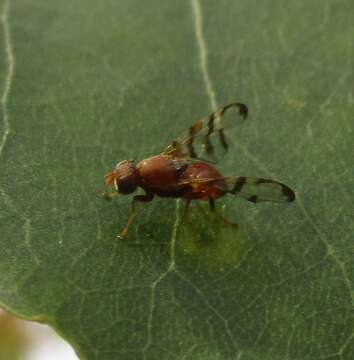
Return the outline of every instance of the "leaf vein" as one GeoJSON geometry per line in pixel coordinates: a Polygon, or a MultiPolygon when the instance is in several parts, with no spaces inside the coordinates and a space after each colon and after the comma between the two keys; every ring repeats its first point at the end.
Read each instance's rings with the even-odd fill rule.
{"type": "Polygon", "coordinates": [[[193,0],[192,3],[193,12],[194,16],[195,30],[196,39],[200,56],[200,65],[207,93],[212,109],[216,109],[217,107],[216,97],[211,80],[210,79],[208,68],[207,53],[207,49],[203,33],[203,20],[201,6],[199,0],[193,0]]]}
{"type": "MultiPolygon", "coordinates": [[[[13,52],[11,38],[9,22],[9,13],[10,9],[9,0],[5,1],[3,9],[0,16],[0,24],[3,29],[5,49],[4,48],[5,55],[5,59],[7,66],[7,70],[5,76],[4,91],[1,97],[0,102],[2,110],[2,116],[4,127],[4,131],[1,139],[0,146],[0,158],[1,158],[11,130],[9,120],[7,105],[12,83],[14,72],[15,64],[13,52]]],[[[9,196],[5,192],[1,187],[0,191],[3,195],[5,199],[5,204],[10,207],[14,209],[17,214],[18,212],[15,206],[12,206],[12,202],[9,196]]]]}
{"type": "Polygon", "coordinates": [[[11,88],[14,71],[14,59],[11,41],[9,22],[9,1],[6,1],[1,15],[0,17],[0,21],[3,28],[5,47],[5,57],[7,64],[7,72],[5,76],[5,82],[4,91],[0,101],[2,109],[3,115],[4,129],[4,133],[1,140],[0,147],[0,156],[1,156],[9,135],[10,131],[10,126],[8,118],[7,103],[8,98],[11,88]]]}
{"type": "Polygon", "coordinates": [[[179,213],[180,205],[180,200],[176,200],[176,219],[173,228],[171,240],[170,255],[170,264],[165,272],[164,272],[153,282],[151,286],[150,305],[148,320],[147,327],[147,341],[143,349],[144,357],[146,352],[152,344],[152,325],[155,307],[155,295],[157,286],[170,272],[175,271],[175,245],[177,233],[178,226],[180,221],[179,213]]]}

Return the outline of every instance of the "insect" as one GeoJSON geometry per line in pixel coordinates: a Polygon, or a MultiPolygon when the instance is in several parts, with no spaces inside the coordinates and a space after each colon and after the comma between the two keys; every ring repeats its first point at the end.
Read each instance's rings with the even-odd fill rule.
{"type": "Polygon", "coordinates": [[[215,209],[215,200],[227,194],[243,198],[254,203],[264,201],[283,202],[281,203],[292,202],[295,198],[295,194],[289,187],[275,180],[244,176],[226,177],[221,174],[208,159],[215,159],[216,148],[220,148],[226,151],[229,147],[225,134],[225,129],[243,122],[248,116],[248,107],[242,103],[234,102],[224,106],[193,124],[183,136],[174,140],[158,155],[142,160],[135,165],[133,161],[125,160],[118,162],[114,170],[107,173],[105,179],[107,186],[114,186],[115,191],[103,193],[106,198],[133,193],[140,186],[146,193],[142,195],[137,195],[133,197],[131,209],[126,225],[117,237],[121,239],[126,237],[129,227],[132,223],[137,213],[137,204],[151,202],[155,195],[170,198],[182,198],[186,200],[184,216],[186,216],[190,204],[192,200],[208,201],[210,209],[215,214],[226,224],[237,226],[221,216],[215,209]],[[197,148],[198,141],[203,151],[203,158],[198,155],[197,148]],[[225,114],[235,112],[231,109],[237,110],[237,114],[226,118],[225,114]]]}

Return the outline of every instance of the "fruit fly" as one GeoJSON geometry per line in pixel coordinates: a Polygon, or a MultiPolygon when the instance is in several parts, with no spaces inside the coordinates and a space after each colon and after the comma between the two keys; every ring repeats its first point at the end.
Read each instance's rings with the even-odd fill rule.
{"type": "Polygon", "coordinates": [[[295,198],[294,192],[287,186],[275,180],[245,176],[225,177],[213,166],[213,161],[207,159],[215,159],[217,146],[226,152],[229,147],[225,134],[225,129],[243,122],[248,116],[248,107],[242,103],[234,102],[224,106],[193,124],[183,136],[174,140],[158,155],[143,160],[134,165],[134,161],[126,160],[118,162],[114,170],[107,173],[105,177],[106,185],[114,187],[115,191],[104,193],[105,198],[110,198],[120,195],[130,194],[136,191],[138,187],[142,188],[146,194],[134,196],[127,224],[119,234],[118,238],[122,239],[127,235],[129,227],[137,214],[137,203],[144,203],[152,201],[155,195],[168,198],[182,198],[186,200],[186,205],[184,213],[185,218],[191,201],[196,200],[209,202],[210,210],[218,216],[222,222],[237,227],[215,211],[215,200],[227,194],[243,198],[254,203],[265,201],[280,202],[292,202],[295,198]],[[237,110],[237,116],[224,116],[232,109],[237,110]],[[198,142],[203,151],[203,158],[199,157],[197,149],[198,142]]]}

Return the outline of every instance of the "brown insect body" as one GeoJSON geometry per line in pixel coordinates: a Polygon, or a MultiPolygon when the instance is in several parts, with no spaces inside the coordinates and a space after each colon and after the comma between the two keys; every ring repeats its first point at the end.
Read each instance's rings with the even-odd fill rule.
{"type": "Polygon", "coordinates": [[[153,193],[163,197],[176,197],[176,194],[183,193],[186,189],[178,185],[179,178],[181,174],[188,165],[186,161],[166,155],[159,155],[146,159],[145,159],[138,163],[136,167],[140,176],[140,181],[139,186],[149,193],[153,193]]]}
{"type": "Polygon", "coordinates": [[[195,199],[207,201],[211,199],[215,200],[223,195],[227,193],[227,185],[221,174],[214,167],[207,163],[197,162],[189,165],[181,175],[180,178],[181,181],[188,181],[192,184],[193,190],[189,192],[185,193],[183,197],[187,199],[195,199]],[[203,183],[203,179],[215,179],[211,182],[207,182],[203,183]]]}
{"type": "Polygon", "coordinates": [[[219,189],[207,184],[200,184],[192,185],[194,179],[208,179],[222,176],[214,167],[206,163],[189,163],[185,160],[172,157],[168,155],[159,155],[141,161],[136,167],[140,176],[139,186],[143,188],[148,193],[156,194],[161,197],[166,197],[207,200],[211,197],[215,199],[223,194],[219,189]]]}
{"type": "MultiPolygon", "coordinates": [[[[185,215],[192,200],[208,201],[211,210],[218,215],[221,221],[227,224],[236,226],[215,212],[215,200],[228,193],[255,203],[263,201],[284,202],[292,202],[295,198],[294,192],[287,186],[275,180],[243,176],[233,177],[225,177],[213,166],[207,162],[201,162],[194,147],[195,141],[200,139],[207,156],[214,157],[215,147],[211,141],[211,135],[217,132],[220,146],[224,151],[229,148],[224,132],[226,124],[222,120],[226,111],[237,108],[242,122],[247,118],[248,108],[243,103],[230,103],[212,113],[207,117],[196,122],[189,128],[185,137],[181,139],[175,139],[161,154],[142,160],[136,166],[132,161],[126,160],[119,162],[113,171],[109,172],[105,177],[107,185],[114,185],[116,192],[103,194],[109,198],[122,194],[131,194],[139,187],[145,191],[145,195],[137,195],[133,197],[132,207],[127,224],[118,237],[123,238],[127,235],[128,229],[136,214],[136,202],[150,202],[155,196],[186,199],[186,206],[185,215]]],[[[235,125],[236,121],[229,126],[235,125]]]]}

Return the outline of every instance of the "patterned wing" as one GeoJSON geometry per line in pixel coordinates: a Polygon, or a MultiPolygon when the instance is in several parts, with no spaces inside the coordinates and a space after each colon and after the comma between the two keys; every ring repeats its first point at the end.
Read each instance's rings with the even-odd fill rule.
{"type": "Polygon", "coordinates": [[[190,127],[185,135],[177,139],[173,140],[171,144],[163,151],[163,154],[184,158],[202,158],[199,156],[205,156],[214,159],[215,157],[215,146],[219,145],[224,150],[228,150],[228,145],[224,131],[243,122],[247,118],[248,112],[247,106],[241,103],[234,102],[226,105],[215,111],[208,116],[199,120],[190,127]],[[201,142],[202,152],[198,151],[195,145],[199,141],[201,142]],[[232,110],[237,110],[239,115],[232,114],[232,110]],[[213,144],[213,138],[218,137],[216,144],[213,144]]]}
{"type": "MultiPolygon", "coordinates": [[[[229,177],[207,178],[192,179],[179,184],[202,185],[215,187],[219,187],[220,180],[223,180],[222,184],[227,184],[227,188],[226,192],[245,199],[251,202],[255,203],[268,201],[284,203],[295,201],[295,195],[294,191],[284,184],[270,179],[240,176],[241,177],[229,177]]],[[[225,188],[221,187],[220,190],[225,191],[225,188]]]]}
{"type": "Polygon", "coordinates": [[[228,177],[227,181],[229,188],[229,193],[236,195],[254,203],[266,201],[279,202],[290,202],[294,201],[295,197],[295,193],[286,185],[276,181],[269,179],[259,178],[253,177],[249,177],[239,176],[241,177],[229,178],[228,177]]]}

